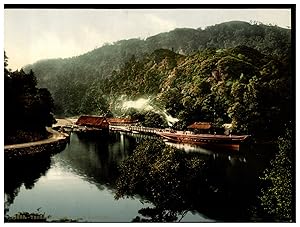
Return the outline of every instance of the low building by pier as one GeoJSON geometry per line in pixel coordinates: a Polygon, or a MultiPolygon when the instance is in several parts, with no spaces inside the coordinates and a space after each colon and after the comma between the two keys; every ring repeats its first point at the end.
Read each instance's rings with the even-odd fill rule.
{"type": "Polygon", "coordinates": [[[78,120],[77,120],[75,124],[79,126],[80,126],[97,129],[106,130],[108,131],[109,127],[109,124],[106,118],[105,117],[97,116],[90,116],[86,115],[84,116],[80,116],[78,120]]]}
{"type": "Polygon", "coordinates": [[[194,131],[196,133],[211,133],[212,125],[212,123],[210,122],[194,122],[194,123],[188,126],[187,128],[194,131]]]}

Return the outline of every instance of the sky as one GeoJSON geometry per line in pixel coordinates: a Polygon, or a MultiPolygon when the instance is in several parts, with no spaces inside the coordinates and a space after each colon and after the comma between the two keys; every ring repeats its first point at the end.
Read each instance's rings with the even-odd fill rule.
{"type": "Polygon", "coordinates": [[[149,9],[116,9],[112,10],[96,9],[58,9],[54,10],[48,9],[4,9],[4,48],[9,59],[9,68],[15,70],[42,59],[57,58],[63,58],[75,56],[85,53],[101,46],[106,43],[112,43],[119,40],[134,38],[145,38],[160,33],[183,27],[190,28],[204,28],[208,26],[228,21],[236,20],[247,21],[258,21],[267,24],[271,24],[286,28],[291,27],[291,12],[287,9],[180,9],[153,10],[149,9]]]}

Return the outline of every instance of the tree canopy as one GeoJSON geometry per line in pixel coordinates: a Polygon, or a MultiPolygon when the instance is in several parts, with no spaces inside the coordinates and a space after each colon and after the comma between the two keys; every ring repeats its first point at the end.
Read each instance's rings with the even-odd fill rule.
{"type": "Polygon", "coordinates": [[[4,109],[5,131],[5,143],[12,143],[27,142],[33,140],[39,139],[42,137],[46,136],[45,126],[51,126],[55,121],[52,113],[54,102],[49,91],[44,88],[37,88],[37,81],[33,71],[26,73],[21,69],[13,72],[7,69],[8,63],[8,59],[5,54],[4,63],[4,109]]]}
{"type": "MultiPolygon", "coordinates": [[[[157,34],[144,40],[138,39],[123,40],[100,47],[80,56],[62,59],[43,60],[24,68],[25,72],[34,71],[37,78],[39,87],[46,87],[53,95],[55,103],[55,113],[66,116],[79,115],[85,112],[95,113],[101,109],[105,110],[105,106],[110,106],[113,101],[112,93],[122,93],[130,96],[145,95],[157,93],[159,87],[167,77],[180,72],[177,66],[183,61],[187,61],[191,59],[182,59],[182,55],[190,56],[200,52],[209,54],[209,51],[232,48],[242,45],[257,49],[250,57],[252,65],[256,66],[262,53],[280,60],[289,59],[291,34],[290,30],[274,26],[269,26],[261,24],[251,24],[244,22],[233,21],[220,24],[201,29],[178,28],[169,32],[157,34]],[[90,99],[90,94],[94,92],[100,96],[100,102],[93,106],[94,100],[89,107],[80,105],[90,99]],[[98,106],[103,102],[103,108],[98,106]],[[175,66],[176,70],[171,74],[175,66]],[[113,82],[113,88],[110,87],[113,82]]],[[[219,65],[229,64],[248,60],[242,57],[250,53],[245,49],[238,54],[240,54],[239,58],[225,58],[219,65]]],[[[207,69],[215,64],[215,60],[205,61],[207,69]]],[[[175,99],[179,94],[174,94],[178,88],[173,87],[171,99],[175,99]]],[[[181,109],[181,105],[177,102],[173,108],[181,109]]],[[[184,104],[188,105],[189,98],[186,98],[184,104]]],[[[197,70],[198,65],[192,69],[197,70]]],[[[248,65],[238,64],[243,67],[248,65]]]]}
{"type": "Polygon", "coordinates": [[[290,222],[295,220],[295,214],[292,207],[295,207],[295,195],[294,176],[295,172],[293,167],[295,166],[293,151],[292,132],[290,129],[286,129],[284,136],[279,137],[278,143],[279,151],[270,163],[270,167],[265,170],[263,176],[260,177],[265,183],[265,187],[263,187],[259,198],[267,216],[269,216],[279,221],[290,222]]]}

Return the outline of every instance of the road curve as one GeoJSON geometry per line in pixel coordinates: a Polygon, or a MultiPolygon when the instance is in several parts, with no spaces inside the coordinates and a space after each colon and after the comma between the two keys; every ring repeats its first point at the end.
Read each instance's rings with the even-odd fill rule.
{"type": "Polygon", "coordinates": [[[47,131],[51,133],[52,134],[51,137],[50,137],[46,139],[33,142],[24,143],[18,144],[6,145],[4,146],[4,150],[11,149],[19,148],[23,148],[35,146],[39,145],[46,144],[61,140],[66,138],[67,136],[66,134],[60,133],[56,131],[49,127],[46,127],[47,131]]]}

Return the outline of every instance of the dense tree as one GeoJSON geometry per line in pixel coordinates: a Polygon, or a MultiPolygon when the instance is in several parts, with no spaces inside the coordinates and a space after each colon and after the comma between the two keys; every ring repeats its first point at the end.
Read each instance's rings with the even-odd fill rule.
{"type": "Polygon", "coordinates": [[[188,211],[197,211],[209,218],[222,221],[253,221],[252,216],[249,212],[248,208],[252,205],[256,197],[255,191],[257,187],[258,180],[253,172],[249,175],[249,166],[244,163],[230,161],[227,156],[220,155],[216,157],[204,155],[198,152],[186,152],[167,145],[161,140],[152,139],[141,141],[132,154],[120,164],[120,173],[116,185],[116,198],[130,197],[134,196],[140,198],[145,207],[139,210],[139,215],[132,221],[157,222],[167,222],[180,221],[188,211]]]}
{"type": "Polygon", "coordinates": [[[48,90],[44,88],[36,88],[37,80],[32,71],[26,74],[23,70],[11,72],[7,68],[7,59],[5,56],[4,69],[5,82],[4,87],[4,97],[5,137],[5,143],[15,143],[29,141],[39,139],[45,137],[47,134],[45,128],[47,126],[51,126],[55,121],[55,120],[52,114],[53,104],[53,100],[48,90]]]}
{"type": "Polygon", "coordinates": [[[89,114],[100,115],[105,116],[109,111],[109,107],[106,99],[105,96],[101,90],[96,86],[91,86],[91,87],[87,89],[85,94],[81,102],[80,109],[79,108],[80,113],[85,114],[89,114]]]}
{"type": "Polygon", "coordinates": [[[149,111],[145,113],[144,118],[142,124],[143,126],[147,127],[162,128],[166,128],[168,125],[165,119],[158,113],[151,111],[149,111]]]}
{"type": "Polygon", "coordinates": [[[175,67],[171,74],[160,87],[160,92],[157,97],[162,102],[169,113],[177,117],[183,122],[191,123],[195,121],[210,121],[219,127],[226,123],[233,123],[235,133],[244,134],[249,134],[256,138],[264,137],[267,138],[276,138],[281,132],[285,128],[284,124],[288,122],[292,119],[290,111],[292,107],[291,99],[292,95],[291,90],[291,75],[286,68],[287,62],[274,59],[273,57],[264,55],[254,49],[244,46],[237,46],[239,47],[220,50],[209,50],[201,52],[186,58],[182,63],[175,67]],[[258,55],[260,57],[260,61],[255,60],[258,55]]]}
{"type": "MultiPolygon", "coordinates": [[[[37,77],[39,86],[48,88],[54,97],[56,114],[68,116],[82,114],[80,106],[86,95],[89,96],[88,88],[96,83],[98,88],[106,94],[112,95],[116,91],[115,98],[121,93],[135,98],[142,93],[147,95],[158,93],[160,86],[166,78],[176,73],[180,74],[181,69],[173,72],[173,68],[179,65],[180,59],[175,53],[191,55],[200,51],[204,54],[198,59],[202,64],[189,65],[190,69],[189,74],[195,75],[202,67],[202,76],[206,76],[208,71],[212,71],[217,60],[221,60],[219,66],[237,63],[241,67],[247,68],[253,65],[260,64],[262,57],[261,53],[274,56],[278,59],[290,59],[290,44],[291,34],[290,30],[261,24],[250,24],[245,22],[233,21],[211,26],[204,29],[177,29],[150,37],[144,40],[138,39],[123,40],[100,47],[80,56],[64,59],[58,59],[44,60],[25,67],[27,73],[32,68],[37,77]],[[214,55],[217,50],[235,47],[241,45],[255,48],[259,51],[251,53],[245,48],[237,49],[238,54],[229,56],[223,59],[213,59],[205,60],[206,57],[214,55]],[[166,49],[163,51],[156,49],[166,49]]],[[[233,68],[229,71],[223,68],[224,72],[229,73],[236,78],[240,76],[233,68]]],[[[184,105],[188,105],[188,101],[194,101],[186,96],[184,105]]],[[[174,103],[177,109],[181,109],[181,104],[174,103]]],[[[198,97],[197,104],[202,101],[198,97]]],[[[185,75],[185,80],[191,77],[185,75]]],[[[181,92],[181,87],[176,95],[181,92]]],[[[172,115],[172,108],[169,108],[172,115]]]]}
{"type": "Polygon", "coordinates": [[[294,192],[295,194],[294,179],[294,170],[293,166],[295,165],[293,152],[292,131],[287,129],[285,135],[279,138],[278,142],[278,146],[279,150],[275,157],[271,162],[269,167],[264,171],[264,175],[260,178],[267,183],[267,186],[262,189],[262,192],[259,198],[264,209],[267,213],[270,216],[275,220],[288,222],[295,221],[295,215],[293,211],[295,201],[294,192]]]}

